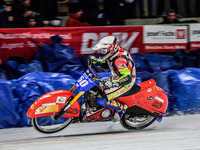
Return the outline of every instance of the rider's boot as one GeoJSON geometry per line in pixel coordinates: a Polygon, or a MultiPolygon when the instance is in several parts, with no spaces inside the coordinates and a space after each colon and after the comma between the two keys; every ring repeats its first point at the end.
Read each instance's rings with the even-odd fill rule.
{"type": "Polygon", "coordinates": [[[97,99],[96,99],[98,104],[103,107],[114,109],[118,111],[121,111],[127,108],[127,105],[120,103],[114,100],[108,100],[108,102],[105,98],[101,98],[97,97],[97,99]]]}
{"type": "Polygon", "coordinates": [[[115,107],[119,107],[122,111],[123,110],[127,109],[127,105],[126,105],[114,100],[108,100],[106,104],[106,105],[110,105],[115,107]]]}

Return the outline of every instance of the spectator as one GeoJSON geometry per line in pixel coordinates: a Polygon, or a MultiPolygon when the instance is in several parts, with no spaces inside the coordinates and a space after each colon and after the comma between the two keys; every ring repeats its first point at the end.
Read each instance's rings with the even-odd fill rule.
{"type": "Polygon", "coordinates": [[[40,15],[40,14],[31,10],[31,0],[22,0],[17,6],[13,7],[14,20],[15,24],[14,23],[15,27],[26,27],[27,23],[27,18],[31,17],[35,17],[40,15]]]}
{"type": "Polygon", "coordinates": [[[31,27],[29,28],[38,27],[42,27],[42,23],[41,23],[40,19],[39,19],[36,17],[29,17],[31,18],[27,18],[27,26],[25,27],[31,27]]]}
{"type": "MultiPolygon", "coordinates": [[[[161,15],[162,17],[166,16],[165,9],[165,4],[166,0],[158,0],[158,8],[157,9],[159,18],[161,15]]],[[[181,17],[180,12],[179,14],[179,9],[177,0],[170,0],[170,9],[173,9],[175,12],[177,17],[181,17]]]]}
{"type": "Polygon", "coordinates": [[[66,23],[66,26],[69,27],[85,26],[91,26],[93,25],[86,22],[81,22],[80,19],[83,13],[83,10],[80,8],[78,9],[75,10],[75,8],[71,13],[70,11],[69,17],[66,23]]]}
{"type": "Polygon", "coordinates": [[[9,23],[9,21],[12,21],[11,17],[10,17],[12,9],[12,7],[10,6],[6,6],[5,2],[2,0],[0,2],[0,26],[1,28],[5,28],[10,26],[9,23]]]}
{"type": "Polygon", "coordinates": [[[167,16],[162,18],[164,19],[163,22],[159,23],[162,24],[168,24],[179,23],[181,22],[177,19],[176,14],[174,10],[170,10],[167,14],[167,16]]]}

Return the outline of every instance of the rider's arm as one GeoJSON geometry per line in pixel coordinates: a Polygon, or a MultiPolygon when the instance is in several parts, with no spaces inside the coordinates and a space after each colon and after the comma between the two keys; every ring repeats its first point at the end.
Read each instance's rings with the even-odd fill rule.
{"type": "Polygon", "coordinates": [[[109,69],[109,67],[107,61],[97,58],[94,56],[88,56],[91,58],[89,59],[93,61],[91,62],[95,65],[104,69],[109,69]]]}
{"type": "Polygon", "coordinates": [[[108,65],[107,61],[104,60],[104,61],[99,60],[101,61],[99,63],[101,64],[98,66],[104,69],[109,69],[109,65],[108,65]]]}
{"type": "Polygon", "coordinates": [[[116,70],[116,72],[119,77],[119,79],[115,80],[114,81],[114,82],[118,82],[120,86],[123,86],[128,84],[132,82],[132,74],[130,68],[128,68],[127,63],[127,59],[121,57],[117,59],[116,59],[114,63],[113,62],[114,67],[116,70]]]}

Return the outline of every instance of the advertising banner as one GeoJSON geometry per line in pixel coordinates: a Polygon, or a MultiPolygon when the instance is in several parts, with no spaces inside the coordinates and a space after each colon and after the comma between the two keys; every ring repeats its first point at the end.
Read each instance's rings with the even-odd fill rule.
{"type": "Polygon", "coordinates": [[[172,52],[178,49],[187,49],[187,41],[188,43],[187,36],[187,26],[183,26],[159,25],[151,25],[149,26],[144,26],[144,30],[143,34],[144,40],[144,52],[172,52]]]}
{"type": "Polygon", "coordinates": [[[200,24],[190,24],[189,27],[189,37],[190,35],[189,42],[189,46],[190,44],[189,49],[192,50],[199,49],[200,47],[200,24]]]}
{"type": "Polygon", "coordinates": [[[125,50],[126,48],[130,53],[138,52],[142,53],[143,47],[142,41],[143,41],[143,26],[134,27],[130,26],[126,26],[124,27],[75,27],[43,28],[34,28],[12,29],[0,29],[0,59],[2,62],[6,61],[8,57],[13,56],[22,56],[28,59],[28,60],[32,59],[34,55],[40,48],[46,44],[51,43],[50,37],[54,35],[60,35],[63,40],[62,44],[67,45],[73,48],[78,56],[81,56],[91,54],[96,54],[98,51],[92,51],[92,47],[97,43],[99,39],[109,35],[113,35],[117,37],[120,46],[124,46],[125,50]]]}

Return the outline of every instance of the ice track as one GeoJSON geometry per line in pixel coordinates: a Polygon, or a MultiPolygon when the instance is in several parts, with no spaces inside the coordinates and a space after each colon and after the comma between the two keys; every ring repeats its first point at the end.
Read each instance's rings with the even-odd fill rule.
{"type": "Polygon", "coordinates": [[[188,116],[183,116],[165,117],[161,123],[154,123],[151,127],[144,130],[138,131],[129,131],[125,129],[121,126],[119,122],[114,123],[112,122],[82,123],[80,124],[72,124],[64,130],[54,134],[43,134],[38,132],[31,127],[23,128],[1,129],[0,132],[0,150],[83,150],[119,150],[117,149],[124,150],[200,150],[200,115],[186,115],[188,116]]]}

